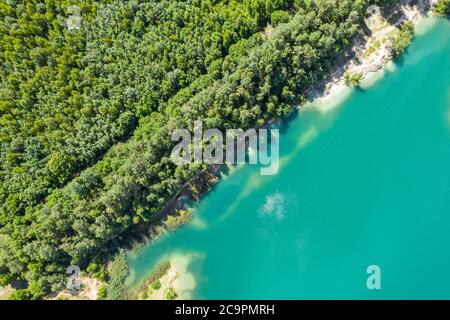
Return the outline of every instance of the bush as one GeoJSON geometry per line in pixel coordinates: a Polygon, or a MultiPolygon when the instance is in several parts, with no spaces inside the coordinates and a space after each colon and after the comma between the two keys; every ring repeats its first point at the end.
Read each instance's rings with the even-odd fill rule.
{"type": "Polygon", "coordinates": [[[111,278],[110,284],[108,290],[108,299],[113,300],[123,299],[125,292],[125,281],[128,275],[129,270],[125,252],[124,250],[120,250],[113,261],[112,265],[111,278]]]}
{"type": "Polygon", "coordinates": [[[165,296],[167,300],[174,300],[177,296],[177,295],[173,287],[169,287],[166,292],[165,296]]]}
{"type": "MultiPolygon", "coordinates": [[[[33,1],[22,1],[30,6],[25,10],[14,1],[3,1],[0,7],[0,58],[2,62],[2,89],[0,93],[0,157],[1,161],[0,188],[0,234],[8,234],[6,254],[0,253],[0,273],[27,280],[33,297],[45,295],[66,282],[65,268],[70,264],[77,264],[84,268],[100,251],[111,252],[122,243],[119,237],[133,228],[133,222],[148,221],[203,167],[198,164],[176,167],[169,159],[173,145],[168,142],[174,128],[189,128],[194,119],[204,121],[206,128],[251,128],[256,124],[288,114],[310,86],[327,75],[340,52],[351,44],[369,1],[285,1],[228,1],[230,6],[220,1],[115,1],[111,4],[92,5],[90,0],[83,1],[83,28],[79,32],[67,34],[58,22],[64,9],[52,5],[43,16],[33,8],[33,1]],[[261,34],[274,9],[284,9],[296,12],[289,22],[278,25],[265,41],[261,34]],[[47,66],[40,68],[46,56],[47,66]]],[[[127,267],[118,263],[114,268],[108,298],[123,297],[127,267]]],[[[274,23],[284,21],[286,13],[276,13],[274,23]]],[[[198,198],[199,190],[193,190],[194,197],[198,198]]]]}
{"type": "Polygon", "coordinates": [[[157,281],[152,282],[150,286],[152,289],[157,290],[161,288],[161,284],[159,280],[155,280],[157,281]]]}
{"type": "Polygon", "coordinates": [[[438,14],[443,15],[450,16],[450,0],[439,0],[437,5],[434,7],[433,11],[438,14]]]}
{"type": "Polygon", "coordinates": [[[148,297],[147,292],[143,291],[144,292],[140,292],[138,295],[138,300],[146,300],[148,297]]]}
{"type": "Polygon", "coordinates": [[[106,265],[104,264],[100,264],[93,262],[89,264],[86,270],[89,273],[95,278],[101,281],[106,281],[107,279],[107,274],[106,265]]]}
{"type": "Polygon", "coordinates": [[[402,56],[404,53],[406,49],[410,44],[413,38],[414,34],[414,26],[412,22],[410,21],[406,21],[400,28],[400,30],[398,34],[393,38],[391,47],[392,53],[394,58],[398,58],[402,56]]]}
{"type": "Polygon", "coordinates": [[[30,291],[26,289],[20,289],[12,292],[8,297],[9,300],[30,300],[32,297],[32,295],[30,291]]]}
{"type": "Polygon", "coordinates": [[[97,296],[97,300],[105,300],[107,296],[107,285],[103,285],[99,288],[97,296]]]}
{"type": "Polygon", "coordinates": [[[147,296],[151,294],[153,290],[157,290],[161,288],[161,284],[159,279],[170,269],[170,264],[168,261],[164,261],[156,266],[155,270],[150,274],[140,286],[136,292],[138,298],[144,294],[147,296]]]}
{"type": "Polygon", "coordinates": [[[275,10],[271,15],[271,24],[274,26],[276,26],[282,23],[285,23],[289,21],[289,15],[286,11],[280,10],[275,10]]]}
{"type": "Polygon", "coordinates": [[[177,210],[176,215],[169,215],[165,221],[164,222],[166,226],[167,230],[172,231],[176,230],[178,228],[183,225],[188,223],[191,220],[192,216],[192,212],[189,210],[179,209],[181,210],[177,210]]]}

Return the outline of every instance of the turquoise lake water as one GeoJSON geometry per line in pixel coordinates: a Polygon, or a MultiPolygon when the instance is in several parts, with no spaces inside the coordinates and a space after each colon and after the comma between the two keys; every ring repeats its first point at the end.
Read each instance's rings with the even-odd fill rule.
{"type": "Polygon", "coordinates": [[[281,127],[280,146],[281,167],[275,176],[260,176],[258,167],[247,165],[229,174],[199,203],[192,223],[129,255],[131,281],[137,281],[147,275],[158,262],[171,256],[181,256],[188,260],[187,271],[191,277],[191,298],[198,299],[382,299],[450,298],[450,21],[443,19],[428,19],[421,24],[431,26],[417,36],[404,59],[396,63],[395,68],[370,87],[352,92],[339,106],[325,113],[312,108],[301,112],[281,127]],[[381,290],[368,290],[366,286],[368,265],[378,265],[381,269],[381,290]]]}

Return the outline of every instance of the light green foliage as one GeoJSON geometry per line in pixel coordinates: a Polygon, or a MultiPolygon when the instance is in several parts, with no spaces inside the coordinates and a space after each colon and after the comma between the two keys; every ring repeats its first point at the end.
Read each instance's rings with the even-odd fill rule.
{"type": "Polygon", "coordinates": [[[138,300],[145,300],[149,297],[148,296],[147,292],[143,291],[144,292],[140,292],[138,295],[138,300]]]}
{"type": "Polygon", "coordinates": [[[104,264],[100,264],[95,262],[91,262],[86,269],[86,271],[92,274],[92,276],[101,281],[106,281],[108,276],[107,275],[106,265],[104,264]]]}
{"type": "Polygon", "coordinates": [[[97,296],[97,300],[105,300],[107,297],[107,285],[102,285],[98,290],[97,296]]]}
{"type": "Polygon", "coordinates": [[[187,223],[191,220],[192,216],[192,212],[189,210],[177,210],[176,215],[169,215],[164,222],[165,226],[166,226],[167,230],[172,231],[187,223]]]}
{"type": "Polygon", "coordinates": [[[439,0],[437,4],[433,9],[434,12],[438,14],[443,15],[449,16],[450,14],[450,0],[439,0]]]}
{"type": "Polygon", "coordinates": [[[278,11],[274,11],[271,15],[271,24],[274,26],[276,26],[281,23],[285,23],[289,21],[289,15],[287,12],[280,10],[276,10],[278,11]]]}
{"type": "Polygon", "coordinates": [[[110,281],[108,288],[107,295],[108,299],[113,300],[117,300],[123,298],[125,294],[125,281],[128,275],[129,270],[125,252],[121,249],[113,261],[112,266],[110,281]]]}
{"type": "Polygon", "coordinates": [[[191,173],[188,169],[171,178],[172,166],[162,158],[163,150],[152,149],[137,165],[148,163],[148,181],[140,185],[142,195],[123,200],[139,189],[126,185],[131,177],[119,168],[137,169],[128,166],[136,160],[127,156],[129,147],[135,148],[145,140],[154,146],[168,144],[161,133],[155,133],[165,123],[164,114],[169,114],[166,101],[197,80],[199,88],[212,79],[220,77],[221,64],[229,49],[239,41],[242,48],[256,44],[258,32],[265,26],[266,20],[252,15],[250,11],[260,10],[264,16],[279,8],[288,9],[291,5],[289,1],[280,1],[268,7],[252,8],[250,0],[202,1],[132,1],[1,0],[0,6],[0,228],[10,236],[12,254],[0,262],[3,283],[12,277],[25,279],[34,283],[38,293],[61,289],[66,267],[72,263],[85,267],[99,247],[125,230],[130,224],[146,221],[191,173]],[[76,5],[80,8],[82,22],[80,30],[67,30],[68,5],[76,5]],[[144,130],[124,148],[115,146],[118,141],[130,139],[139,122],[144,130]]]}
{"type": "Polygon", "coordinates": [[[161,289],[161,283],[160,279],[165,275],[170,268],[170,264],[167,260],[157,265],[154,271],[150,274],[136,291],[135,294],[139,300],[144,300],[148,298],[155,290],[161,289]]]}
{"type": "Polygon", "coordinates": [[[392,51],[394,58],[396,58],[401,57],[404,53],[406,49],[410,44],[413,38],[414,34],[414,26],[411,21],[407,21],[400,27],[400,31],[394,36],[392,44],[392,51]]]}
{"type": "MultiPolygon", "coordinates": [[[[108,253],[121,244],[120,237],[135,224],[148,221],[203,166],[196,164],[177,167],[168,159],[173,146],[169,137],[175,128],[192,128],[193,120],[203,120],[205,128],[247,128],[287,114],[309,86],[325,77],[341,51],[349,45],[358,29],[368,4],[366,0],[291,1],[287,0],[161,1],[80,1],[48,0],[4,1],[0,5],[0,233],[6,234],[6,244],[0,245],[0,272],[4,283],[14,278],[28,280],[28,291],[15,294],[27,298],[36,298],[65,287],[67,265],[76,264],[85,270],[95,257],[95,264],[105,264],[108,253]],[[68,4],[76,4],[81,8],[82,29],[69,31],[66,26],[68,4]],[[277,9],[286,12],[280,21],[287,22],[276,26],[264,45],[261,33],[277,9]]],[[[124,280],[128,271],[124,255],[120,253],[114,262],[108,293],[110,300],[122,297],[124,280]]],[[[104,269],[92,264],[90,272],[104,279],[104,269]]]]}
{"type": "Polygon", "coordinates": [[[169,287],[166,292],[165,294],[165,298],[168,300],[173,300],[177,298],[177,295],[173,287],[169,287]]]}
{"type": "Polygon", "coordinates": [[[20,289],[18,290],[14,290],[8,297],[9,300],[27,300],[32,298],[32,296],[31,292],[27,289],[20,289]]]}
{"type": "Polygon", "coordinates": [[[351,86],[357,87],[360,83],[362,78],[362,74],[360,73],[355,73],[351,74],[347,72],[344,75],[344,80],[346,84],[346,85],[351,86]]]}

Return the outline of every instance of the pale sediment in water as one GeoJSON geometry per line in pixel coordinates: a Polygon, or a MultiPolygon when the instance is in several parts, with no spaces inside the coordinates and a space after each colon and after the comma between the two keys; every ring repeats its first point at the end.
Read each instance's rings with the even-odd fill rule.
{"type": "MultiPolygon", "coordinates": [[[[391,55],[388,49],[388,44],[384,44],[381,48],[364,58],[360,55],[353,60],[347,61],[347,65],[338,68],[345,68],[354,72],[361,72],[362,76],[359,87],[366,90],[385,77],[386,73],[396,71],[396,66],[391,60],[391,55]],[[358,65],[353,64],[355,60],[359,60],[358,65]]],[[[352,94],[355,89],[346,85],[343,77],[328,83],[325,93],[302,106],[302,112],[314,110],[324,113],[328,113],[341,105],[352,94]]],[[[172,284],[176,292],[180,291],[183,298],[188,299],[195,286],[195,280],[193,275],[187,271],[187,266],[193,257],[177,255],[171,258],[171,267],[166,280],[172,284]]],[[[314,124],[302,133],[293,151],[280,159],[280,165],[285,166],[299,152],[318,137],[320,132],[331,126],[333,122],[332,116],[327,122],[325,118],[320,124],[314,124]]],[[[278,192],[266,197],[266,201],[259,209],[260,215],[272,215],[278,220],[283,219],[283,208],[285,200],[284,196],[278,192]]],[[[246,197],[263,182],[260,175],[254,173],[248,180],[237,197],[235,203],[246,197]]],[[[434,26],[433,19],[418,19],[417,15],[410,12],[420,13],[415,9],[406,14],[413,22],[419,25],[418,29],[422,33],[434,26]]],[[[218,208],[219,220],[222,221],[235,211],[235,205],[225,208],[218,208]]],[[[244,165],[230,166],[228,174],[222,174],[222,179],[226,180],[233,176],[244,165]]],[[[204,220],[194,217],[192,224],[196,229],[205,229],[209,226],[204,220]]],[[[375,30],[379,34],[385,35],[395,27],[389,25],[375,30]]],[[[377,41],[377,37],[373,39],[366,39],[366,49],[373,41],[377,41]]]]}
{"type": "Polygon", "coordinates": [[[200,252],[201,256],[191,258],[187,268],[178,267],[178,272],[191,273],[193,277],[186,286],[192,298],[203,299],[405,299],[448,298],[450,255],[448,238],[449,220],[449,150],[450,128],[447,123],[449,109],[448,38],[448,21],[442,19],[428,34],[416,38],[404,59],[370,90],[355,90],[343,105],[323,114],[316,109],[298,113],[298,119],[290,120],[280,141],[280,154],[285,161],[276,176],[259,177],[258,168],[246,166],[218,185],[199,204],[195,212],[209,227],[201,230],[189,225],[173,233],[168,234],[139,252],[139,257],[130,259],[130,269],[136,272],[138,281],[143,278],[165,257],[169,257],[171,252],[179,253],[200,252]],[[366,286],[366,267],[371,264],[382,266],[383,291],[368,290],[366,286]],[[431,47],[435,51],[428,56],[422,53],[431,47]],[[418,57],[416,65],[409,62],[418,57]]]}
{"type": "MultiPolygon", "coordinates": [[[[332,111],[351,95],[354,89],[347,87],[342,81],[331,86],[325,95],[316,99],[312,102],[307,104],[303,110],[319,111],[327,114],[326,118],[330,120],[327,125],[326,119],[321,119],[321,123],[315,122],[311,123],[308,128],[304,130],[297,140],[293,152],[287,153],[281,159],[283,167],[300,151],[316,139],[322,131],[330,126],[333,122],[332,111]]],[[[198,284],[193,274],[188,269],[189,264],[197,257],[194,255],[178,254],[179,260],[175,259],[174,266],[174,274],[178,275],[171,280],[172,285],[177,286],[176,292],[180,291],[180,297],[190,297],[198,284]]],[[[217,206],[218,221],[221,221],[235,213],[237,204],[243,200],[257,189],[257,187],[272,177],[265,177],[264,180],[255,172],[250,175],[239,192],[238,192],[234,202],[226,207],[217,206]]],[[[261,217],[274,217],[280,220],[284,219],[285,198],[284,193],[276,191],[273,193],[268,193],[263,203],[259,205],[259,213],[261,217]]],[[[364,79],[361,83],[361,88],[367,88],[374,85],[388,73],[397,71],[395,63],[383,61],[381,68],[377,71],[365,73],[364,79]]],[[[433,27],[436,21],[433,19],[422,19],[417,28],[419,35],[433,27]]],[[[444,117],[448,122],[450,127],[450,104],[448,110],[444,117]]],[[[303,238],[303,241],[298,241],[299,248],[305,248],[305,242],[303,238]]],[[[238,169],[232,169],[229,175],[224,175],[225,179],[235,173],[238,169]]],[[[302,261],[302,268],[305,268],[306,262],[302,261]]],[[[270,235],[274,235],[269,231],[266,232],[270,235]]],[[[311,184],[308,188],[315,188],[311,184]]],[[[410,58],[414,58],[415,53],[410,58]]]]}
{"type": "Polygon", "coordinates": [[[198,256],[194,254],[179,254],[171,257],[170,263],[172,267],[170,271],[177,275],[172,283],[174,289],[177,294],[179,299],[188,299],[192,298],[192,291],[196,288],[196,283],[194,275],[188,271],[188,268],[193,259],[198,258],[198,256]]]}
{"type": "Polygon", "coordinates": [[[422,35],[426,33],[434,27],[438,21],[438,18],[434,17],[430,17],[429,19],[420,19],[416,25],[415,34],[418,36],[422,35]]]}
{"type": "Polygon", "coordinates": [[[314,125],[312,125],[302,133],[297,142],[294,150],[290,153],[285,155],[280,158],[280,166],[284,166],[293,159],[298,152],[299,152],[309,144],[314,141],[315,137],[316,139],[320,132],[320,131],[331,124],[330,122],[326,122],[324,121],[322,126],[314,125]]]}
{"type": "MultiPolygon", "coordinates": [[[[372,32],[371,37],[365,37],[362,42],[357,42],[352,50],[358,52],[354,58],[346,61],[344,65],[337,66],[325,86],[325,90],[323,94],[311,93],[312,101],[302,106],[302,109],[314,108],[323,113],[329,112],[339,106],[350,96],[354,89],[346,84],[344,78],[344,73],[355,74],[359,74],[361,78],[359,88],[366,89],[372,86],[386,75],[386,72],[394,72],[396,67],[392,60],[392,54],[389,47],[390,43],[389,36],[397,31],[395,26],[405,19],[413,22],[416,26],[416,34],[420,35],[425,33],[433,27],[437,19],[423,19],[429,12],[424,12],[416,5],[411,6],[407,5],[403,5],[398,8],[402,12],[403,16],[400,20],[392,25],[387,24],[385,20],[380,17],[371,17],[373,21],[368,25],[372,32]]],[[[436,1],[430,0],[431,5],[436,1]]]]}
{"type": "Polygon", "coordinates": [[[146,299],[151,300],[163,300],[168,299],[166,295],[168,290],[173,290],[176,295],[175,299],[179,299],[184,300],[192,298],[192,293],[196,286],[195,277],[188,269],[193,259],[197,259],[201,257],[197,254],[191,253],[184,253],[176,252],[162,260],[169,261],[170,267],[158,280],[161,286],[157,289],[151,289],[146,299]]]}

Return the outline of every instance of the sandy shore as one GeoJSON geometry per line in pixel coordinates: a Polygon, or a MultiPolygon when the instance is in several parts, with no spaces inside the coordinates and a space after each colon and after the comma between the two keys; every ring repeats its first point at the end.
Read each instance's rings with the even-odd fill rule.
{"type": "MultiPolygon", "coordinates": [[[[400,31],[396,27],[407,20],[411,21],[416,25],[428,12],[421,3],[417,5],[409,5],[410,1],[403,1],[403,4],[397,7],[398,13],[401,17],[394,23],[390,25],[379,13],[368,17],[367,25],[371,32],[371,36],[363,36],[356,40],[350,51],[353,53],[353,57],[345,60],[344,64],[339,64],[334,68],[329,77],[323,84],[323,90],[312,89],[308,93],[308,99],[313,102],[302,106],[301,109],[312,107],[322,112],[327,112],[341,103],[351,93],[353,89],[346,84],[344,77],[345,73],[361,75],[361,87],[369,86],[383,76],[384,72],[391,70],[396,66],[392,63],[391,42],[391,36],[400,31]]],[[[192,292],[195,288],[196,282],[193,274],[188,271],[188,265],[195,256],[175,255],[170,258],[170,268],[159,280],[161,285],[160,289],[150,291],[146,299],[157,300],[166,300],[166,293],[169,288],[173,288],[177,295],[177,299],[190,299],[192,292]]],[[[300,149],[312,139],[317,132],[312,132],[312,137],[308,136],[298,142],[300,149]]],[[[428,6],[436,0],[423,0],[428,6]]]]}
{"type": "MultiPolygon", "coordinates": [[[[397,7],[402,16],[393,24],[389,24],[381,15],[375,14],[368,18],[367,25],[371,32],[371,36],[363,36],[356,40],[351,49],[353,56],[335,67],[328,78],[323,84],[323,89],[312,89],[307,93],[308,100],[314,102],[301,106],[302,109],[312,107],[322,112],[326,112],[336,107],[352,92],[352,88],[345,84],[344,74],[359,74],[362,82],[361,86],[367,86],[383,76],[383,69],[388,71],[393,67],[391,63],[392,57],[390,36],[398,31],[397,26],[406,20],[412,21],[415,25],[429,12],[425,7],[435,4],[438,0],[420,0],[417,5],[409,5],[411,1],[405,0],[402,5],[397,7]]],[[[168,288],[173,288],[177,295],[177,299],[190,299],[196,284],[193,274],[188,271],[188,266],[192,259],[197,257],[189,255],[175,255],[170,258],[170,269],[160,278],[161,288],[150,293],[147,299],[165,299],[165,294],[168,288]]],[[[83,290],[81,294],[75,297],[63,292],[52,298],[75,299],[96,299],[100,283],[93,279],[83,279],[83,290]]],[[[183,191],[190,181],[158,214],[156,218],[160,219],[179,206],[180,202],[185,195],[183,191]]],[[[299,148],[308,142],[300,139],[299,148]]],[[[265,34],[270,34],[271,30],[267,29],[265,34]]],[[[304,138],[310,140],[311,134],[304,138]]],[[[318,133],[312,132],[312,138],[318,133]]],[[[218,166],[213,171],[217,172],[218,166]]],[[[450,121],[450,110],[449,112],[449,123],[450,121]]]]}
{"type": "Polygon", "coordinates": [[[312,106],[322,112],[326,112],[334,108],[342,102],[352,90],[346,83],[344,77],[346,73],[350,75],[359,75],[362,87],[367,87],[383,76],[383,72],[391,70],[396,67],[392,64],[393,55],[390,48],[392,43],[392,38],[398,31],[398,26],[408,20],[417,25],[422,17],[426,16],[430,7],[436,4],[437,0],[423,0],[419,1],[414,5],[411,0],[402,1],[402,4],[397,6],[395,14],[401,16],[395,23],[391,24],[378,12],[375,13],[366,18],[366,24],[372,34],[369,36],[365,35],[357,39],[350,50],[352,57],[348,59],[342,64],[335,67],[326,81],[321,90],[311,89],[308,93],[308,100],[314,103],[308,103],[300,108],[307,108],[312,106]]]}

